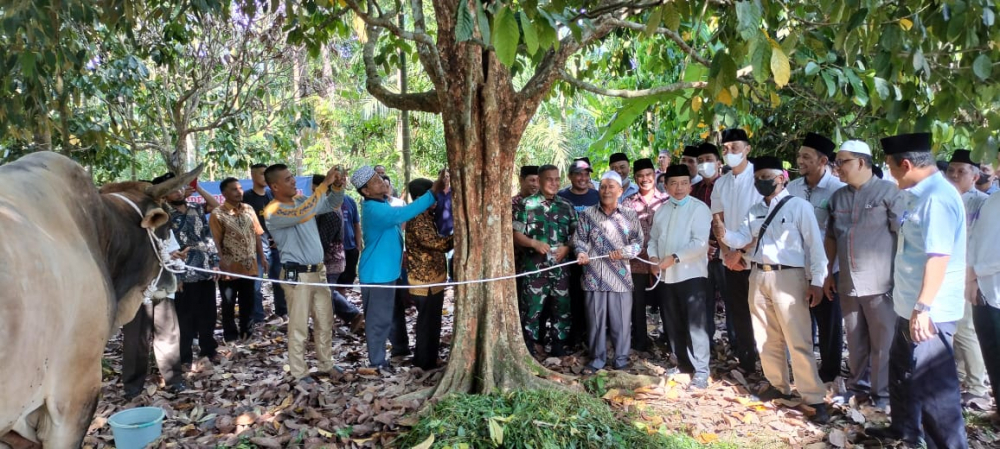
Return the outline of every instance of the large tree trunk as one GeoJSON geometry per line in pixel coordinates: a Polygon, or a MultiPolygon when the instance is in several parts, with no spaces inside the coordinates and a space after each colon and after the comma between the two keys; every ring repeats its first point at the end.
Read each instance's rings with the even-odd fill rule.
{"type": "MultiPolygon", "coordinates": [[[[492,278],[511,274],[514,270],[510,200],[511,182],[518,143],[538,104],[522,109],[516,100],[509,71],[498,62],[493,54],[477,46],[461,45],[454,51],[442,51],[451,90],[440,95],[449,166],[455,193],[453,208],[455,220],[455,273],[459,280],[492,278]]],[[[561,376],[542,367],[528,354],[522,335],[516,298],[515,281],[506,281],[459,286],[455,294],[456,306],[452,344],[448,366],[432,395],[439,397],[452,392],[483,393],[520,388],[555,387],[556,383],[546,379],[564,380],[561,376]]]]}
{"type": "MultiPolygon", "coordinates": [[[[397,124],[396,147],[401,156],[401,166],[403,174],[403,178],[402,187],[398,189],[401,192],[408,187],[411,177],[411,133],[409,121],[409,111],[401,109],[399,111],[397,124]]],[[[399,90],[401,94],[407,93],[408,87],[406,54],[403,50],[399,50],[399,90]]],[[[401,28],[404,26],[404,16],[401,12],[398,17],[398,23],[401,28]]]]}

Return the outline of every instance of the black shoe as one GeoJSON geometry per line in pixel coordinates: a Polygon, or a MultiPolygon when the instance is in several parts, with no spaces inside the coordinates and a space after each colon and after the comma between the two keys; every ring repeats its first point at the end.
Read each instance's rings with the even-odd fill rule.
{"type": "Polygon", "coordinates": [[[553,357],[563,357],[568,355],[564,345],[562,341],[554,341],[549,355],[553,357]]]}
{"type": "Polygon", "coordinates": [[[125,400],[127,401],[131,401],[142,393],[142,389],[136,389],[126,388],[123,395],[125,400]]]}
{"type": "Polygon", "coordinates": [[[863,432],[868,437],[877,439],[884,442],[899,441],[912,445],[919,444],[919,437],[913,438],[907,438],[902,435],[902,433],[891,427],[873,427],[865,428],[863,432]]]}
{"type": "Polygon", "coordinates": [[[810,408],[811,407],[815,409],[815,414],[810,417],[810,421],[819,424],[825,424],[829,421],[830,417],[827,411],[826,403],[819,403],[817,404],[810,404],[810,408]]]}
{"type": "Polygon", "coordinates": [[[166,388],[167,391],[172,394],[176,394],[186,390],[187,388],[186,384],[182,380],[171,385],[166,388]]]}
{"type": "Polygon", "coordinates": [[[392,375],[396,374],[396,369],[389,364],[387,362],[386,364],[379,366],[373,368],[377,369],[380,374],[384,376],[392,375]]]}
{"type": "Polygon", "coordinates": [[[762,402],[767,402],[779,399],[788,400],[792,397],[783,393],[778,390],[772,386],[768,386],[764,391],[757,395],[758,400],[762,402]]]}

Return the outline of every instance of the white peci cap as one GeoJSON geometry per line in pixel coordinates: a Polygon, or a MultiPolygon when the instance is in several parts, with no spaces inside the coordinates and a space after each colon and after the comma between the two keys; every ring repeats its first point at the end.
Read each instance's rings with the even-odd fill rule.
{"type": "Polygon", "coordinates": [[[864,154],[870,156],[872,155],[869,145],[862,141],[854,140],[849,140],[842,143],[838,151],[845,151],[860,154],[864,154]]]}

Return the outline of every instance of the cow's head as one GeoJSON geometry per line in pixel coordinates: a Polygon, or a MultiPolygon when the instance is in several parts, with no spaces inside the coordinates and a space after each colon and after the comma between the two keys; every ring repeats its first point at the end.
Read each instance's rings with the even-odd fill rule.
{"type": "Polygon", "coordinates": [[[115,209],[114,217],[120,217],[121,222],[111,224],[111,243],[109,253],[109,270],[118,300],[115,327],[132,320],[143,299],[143,293],[159,272],[159,278],[155,287],[154,300],[160,299],[176,291],[176,277],[166,269],[161,272],[159,257],[147,233],[151,229],[159,241],[164,242],[170,239],[169,215],[162,206],[165,197],[172,192],[180,190],[197,178],[203,168],[203,163],[192,171],[157,184],[145,182],[127,182],[106,185],[100,189],[102,194],[116,193],[125,197],[130,201],[114,198],[110,203],[115,209]],[[132,204],[140,209],[135,210],[132,204]]]}

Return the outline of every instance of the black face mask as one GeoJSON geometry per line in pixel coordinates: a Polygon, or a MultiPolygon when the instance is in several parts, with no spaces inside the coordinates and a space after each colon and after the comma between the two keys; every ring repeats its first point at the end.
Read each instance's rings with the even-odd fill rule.
{"type": "Polygon", "coordinates": [[[777,184],[775,183],[775,179],[764,180],[756,179],[755,182],[754,187],[762,196],[767,197],[773,194],[777,188],[777,184]]]}

